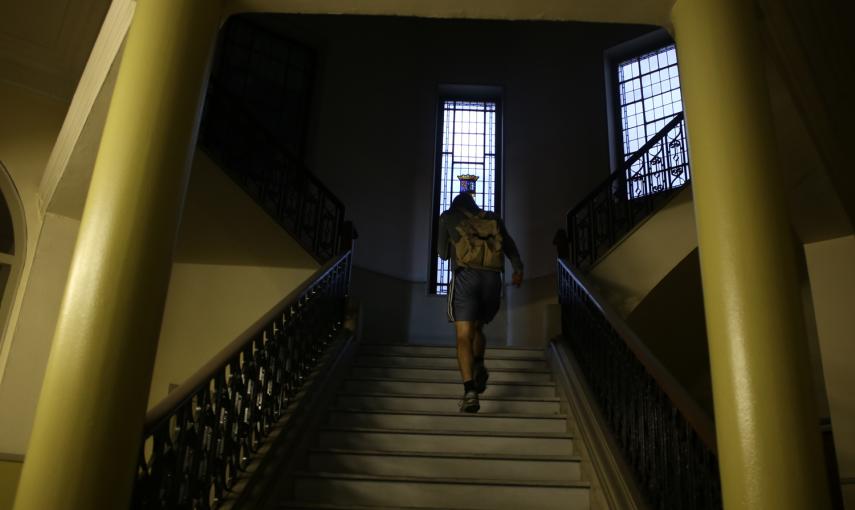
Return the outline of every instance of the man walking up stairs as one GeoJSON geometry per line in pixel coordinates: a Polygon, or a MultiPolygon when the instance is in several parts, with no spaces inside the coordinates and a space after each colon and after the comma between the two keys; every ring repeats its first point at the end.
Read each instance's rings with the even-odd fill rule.
{"type": "Polygon", "coordinates": [[[553,381],[541,349],[491,348],[491,384],[481,397],[479,414],[459,413],[455,407],[459,394],[456,348],[450,347],[398,344],[362,344],[328,412],[325,424],[318,430],[303,470],[291,474],[293,490],[283,509],[506,509],[589,510],[589,484],[581,480],[579,457],[575,456],[574,442],[553,381]]]}
{"type": "Polygon", "coordinates": [[[515,244],[498,215],[480,209],[470,193],[474,193],[476,176],[460,176],[464,189],[452,202],[451,207],[440,216],[438,234],[438,256],[445,260],[451,259],[451,278],[448,295],[448,321],[455,323],[458,366],[464,386],[464,394],[459,404],[460,411],[474,413],[480,409],[479,395],[485,391],[489,373],[484,364],[486,342],[482,326],[492,321],[498,311],[502,292],[502,275],[505,255],[510,260],[513,268],[512,283],[519,288],[523,279],[523,264],[515,244]]]}

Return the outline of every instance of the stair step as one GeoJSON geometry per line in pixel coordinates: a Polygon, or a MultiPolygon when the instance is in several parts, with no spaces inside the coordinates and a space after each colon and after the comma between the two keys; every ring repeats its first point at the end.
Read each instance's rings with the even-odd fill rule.
{"type": "MultiPolygon", "coordinates": [[[[411,411],[446,411],[450,409],[456,409],[460,396],[460,388],[457,395],[402,394],[366,393],[342,393],[337,396],[336,403],[338,408],[411,411]]],[[[524,415],[529,414],[560,414],[560,401],[557,397],[525,398],[512,397],[496,398],[490,397],[485,394],[480,399],[481,413],[516,413],[524,415]]]]}
{"type": "Polygon", "coordinates": [[[463,478],[484,477],[493,479],[573,481],[581,479],[579,458],[574,456],[496,455],[452,453],[396,452],[332,449],[317,449],[310,452],[308,468],[312,471],[358,473],[376,476],[392,475],[428,477],[463,478]]]}
{"type": "MultiPolygon", "coordinates": [[[[416,378],[439,381],[454,381],[460,383],[460,374],[457,369],[421,368],[405,368],[365,366],[353,364],[350,374],[355,377],[416,378]]],[[[492,369],[490,373],[490,382],[539,382],[544,383],[553,381],[551,371],[545,370],[519,369],[492,369]]]]}
{"type": "Polygon", "coordinates": [[[420,430],[386,429],[326,426],[319,430],[317,446],[323,448],[376,450],[386,451],[471,453],[469,454],[546,455],[574,455],[574,450],[572,435],[568,433],[527,433],[513,434],[505,432],[420,430]]]}
{"type": "MultiPolygon", "coordinates": [[[[359,354],[355,360],[356,365],[371,366],[385,366],[405,368],[443,368],[458,369],[458,361],[456,356],[438,355],[404,355],[378,354],[359,354]]],[[[546,360],[542,358],[515,358],[509,359],[488,357],[485,363],[488,369],[524,369],[547,370],[548,366],[546,360]]]]}
{"type": "MultiPolygon", "coordinates": [[[[459,398],[462,394],[462,385],[459,381],[438,381],[422,378],[359,377],[350,377],[345,382],[343,388],[345,392],[362,393],[373,393],[435,395],[453,396],[459,398]]],[[[533,383],[496,381],[491,377],[486,392],[481,396],[500,398],[509,397],[530,398],[551,397],[556,396],[556,388],[553,382],[539,382],[533,383]]]]}
{"type": "Polygon", "coordinates": [[[319,502],[301,501],[291,501],[279,504],[279,508],[293,510],[466,510],[464,509],[446,507],[438,508],[419,507],[417,509],[411,506],[397,506],[393,507],[372,505],[370,506],[343,504],[338,504],[319,502]]]}
{"type": "Polygon", "coordinates": [[[531,508],[531,503],[536,500],[539,510],[580,510],[589,508],[589,484],[585,482],[557,482],[490,480],[460,480],[449,478],[431,478],[396,476],[375,476],[334,473],[315,473],[299,472],[294,474],[295,500],[300,501],[316,501],[368,505],[439,507],[452,500],[459,507],[477,509],[508,509],[531,508]]]}
{"type": "Polygon", "coordinates": [[[565,415],[526,415],[506,414],[462,413],[454,407],[446,412],[411,412],[407,411],[332,409],[329,413],[328,420],[331,425],[343,427],[412,429],[419,430],[429,429],[455,431],[490,431],[514,433],[537,432],[553,432],[558,433],[567,431],[567,419],[565,415]]]}
{"type": "MultiPolygon", "coordinates": [[[[456,346],[394,343],[362,343],[359,347],[359,354],[382,354],[436,356],[456,357],[456,346]]],[[[498,346],[488,346],[485,352],[487,359],[528,359],[532,358],[539,359],[545,359],[544,350],[539,348],[525,348],[498,346]]]]}

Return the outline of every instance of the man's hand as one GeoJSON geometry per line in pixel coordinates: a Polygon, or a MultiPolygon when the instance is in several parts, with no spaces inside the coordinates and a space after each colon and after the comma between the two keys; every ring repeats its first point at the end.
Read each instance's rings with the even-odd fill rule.
{"type": "Polygon", "coordinates": [[[521,271],[517,271],[519,272],[514,272],[512,276],[512,283],[515,287],[519,288],[521,286],[523,279],[523,272],[521,271]]]}

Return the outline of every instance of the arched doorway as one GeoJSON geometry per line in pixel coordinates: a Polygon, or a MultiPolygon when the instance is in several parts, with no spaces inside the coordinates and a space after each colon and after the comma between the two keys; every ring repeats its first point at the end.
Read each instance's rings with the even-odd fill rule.
{"type": "Polygon", "coordinates": [[[22,203],[18,192],[4,164],[0,160],[0,353],[6,350],[4,344],[8,336],[7,325],[10,311],[13,305],[26,250],[26,228],[22,203]]]}

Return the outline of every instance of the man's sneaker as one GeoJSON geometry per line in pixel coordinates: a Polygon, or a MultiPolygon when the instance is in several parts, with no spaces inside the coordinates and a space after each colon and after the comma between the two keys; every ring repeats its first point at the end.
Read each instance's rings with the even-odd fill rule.
{"type": "Polygon", "coordinates": [[[489,378],[489,372],[486,367],[482,364],[477,364],[474,368],[474,375],[473,380],[475,387],[475,391],[480,394],[484,392],[487,386],[487,382],[489,378]]]}
{"type": "Polygon", "coordinates": [[[478,393],[475,391],[467,391],[464,395],[462,399],[459,404],[460,408],[460,412],[473,413],[477,413],[480,408],[478,393]]]}

